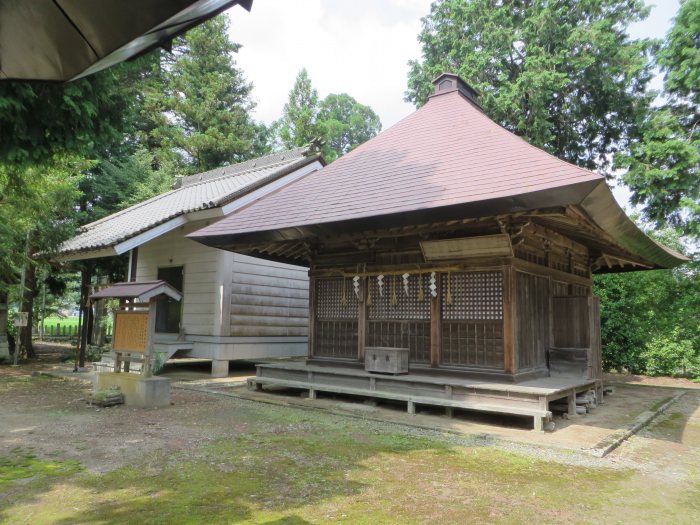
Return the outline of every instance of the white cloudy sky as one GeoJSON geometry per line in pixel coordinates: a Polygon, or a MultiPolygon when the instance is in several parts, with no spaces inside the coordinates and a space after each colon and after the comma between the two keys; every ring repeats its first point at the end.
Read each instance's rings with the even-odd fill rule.
{"type": "MultiPolygon", "coordinates": [[[[237,6],[229,11],[231,23],[231,39],[244,45],[236,60],[254,86],[253,94],[258,103],[255,118],[267,123],[279,117],[296,75],[305,66],[321,98],[330,93],[345,92],[373,108],[379,115],[385,129],[412,111],[414,107],[402,101],[407,84],[408,60],[420,57],[420,48],[416,39],[421,27],[420,19],[429,12],[430,0],[254,0],[251,13],[237,6]]],[[[678,0],[657,0],[648,20],[635,25],[631,31],[633,37],[663,37],[678,7],[678,0]]]]}

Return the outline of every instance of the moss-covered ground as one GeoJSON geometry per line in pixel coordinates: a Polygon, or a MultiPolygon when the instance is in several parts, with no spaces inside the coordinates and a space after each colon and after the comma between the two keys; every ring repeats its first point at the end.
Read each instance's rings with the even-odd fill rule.
{"type": "MultiPolygon", "coordinates": [[[[202,398],[199,412],[188,412],[189,421],[178,421],[184,414],[169,408],[157,414],[159,431],[166,434],[177,424],[192,425],[195,431],[208,424],[212,430],[184,443],[177,440],[178,431],[156,448],[119,448],[125,459],[106,471],[87,467],[73,457],[77,443],[56,443],[55,449],[33,446],[35,436],[47,428],[39,426],[19,440],[20,429],[4,428],[0,418],[0,443],[14,443],[0,449],[0,524],[217,524],[242,523],[293,524],[340,522],[362,524],[435,523],[696,523],[700,513],[699,443],[687,443],[682,448],[687,464],[679,476],[655,476],[653,462],[659,459],[658,469],[668,469],[662,457],[647,459],[651,468],[637,468],[631,460],[622,469],[614,463],[625,458],[583,459],[576,454],[555,460],[537,451],[516,451],[499,443],[481,439],[457,439],[435,433],[332,415],[249,402],[218,401],[212,406],[202,398]],[[228,408],[226,417],[213,412],[228,408]]],[[[669,434],[676,444],[683,441],[683,429],[698,426],[692,401],[685,411],[671,413],[637,445],[652,455],[662,436],[669,434]]],[[[0,380],[0,393],[11,398],[16,390],[21,400],[41,399],[41,390],[56,394],[72,385],[40,378],[0,380]]],[[[75,407],[61,412],[61,423],[79,422],[88,433],[90,418],[104,417],[103,413],[75,407]]],[[[41,412],[36,406],[28,412],[30,417],[57,412],[49,399],[41,412]]],[[[122,417],[121,407],[110,412],[112,418],[122,417]]]]}

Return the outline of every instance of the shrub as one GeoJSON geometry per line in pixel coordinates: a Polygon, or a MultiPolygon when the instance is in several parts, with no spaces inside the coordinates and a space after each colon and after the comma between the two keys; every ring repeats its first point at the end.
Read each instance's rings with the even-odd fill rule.
{"type": "Polygon", "coordinates": [[[678,330],[673,330],[670,334],[653,338],[647,343],[641,356],[645,363],[647,374],[652,375],[678,375],[694,377],[700,375],[700,357],[694,348],[693,341],[682,337],[678,330]]]}

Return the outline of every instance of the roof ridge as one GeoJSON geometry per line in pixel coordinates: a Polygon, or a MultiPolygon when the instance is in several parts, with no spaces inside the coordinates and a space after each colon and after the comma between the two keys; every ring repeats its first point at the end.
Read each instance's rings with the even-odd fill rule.
{"type": "MultiPolygon", "coordinates": [[[[264,156],[228,166],[237,166],[248,163],[255,163],[260,160],[289,153],[305,153],[297,159],[282,160],[245,170],[232,174],[223,174],[219,177],[215,177],[174,188],[111,214],[80,227],[79,232],[84,233],[103,223],[121,216],[126,213],[162,199],[182,190],[219,180],[223,178],[240,176],[249,173],[271,168],[280,165],[291,163],[292,160],[297,161],[306,157],[306,153],[310,150],[310,146],[307,145],[270,154],[264,156]]],[[[202,174],[209,173],[221,168],[216,168],[200,174],[194,174],[187,177],[195,177],[202,174]]],[[[179,212],[179,214],[188,212],[179,212]]]]}
{"type": "Polygon", "coordinates": [[[305,157],[311,148],[310,144],[298,147],[271,153],[252,159],[229,165],[216,168],[199,173],[185,176],[180,178],[180,187],[192,186],[198,183],[217,179],[228,176],[235,176],[249,171],[245,165],[250,165],[250,168],[254,168],[258,169],[275,165],[286,161],[285,157],[288,153],[292,157],[297,156],[300,158],[305,157]],[[237,173],[225,173],[227,169],[235,170],[237,173]],[[187,183],[186,181],[198,178],[195,182],[187,183]],[[216,171],[222,171],[218,175],[216,171]],[[209,177],[204,180],[203,177],[209,177]]]}

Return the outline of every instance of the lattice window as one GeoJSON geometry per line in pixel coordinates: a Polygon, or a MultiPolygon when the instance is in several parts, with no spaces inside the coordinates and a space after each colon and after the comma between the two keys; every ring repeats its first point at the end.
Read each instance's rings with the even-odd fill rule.
{"type": "Polygon", "coordinates": [[[442,274],[442,318],[446,320],[501,320],[503,316],[503,277],[501,271],[493,272],[478,272],[442,274]]]}
{"type": "Polygon", "coordinates": [[[332,279],[317,279],[315,282],[315,310],[317,319],[356,319],[358,316],[358,301],[354,291],[352,279],[348,278],[334,278],[332,279]]]}
{"type": "Polygon", "coordinates": [[[382,292],[380,293],[379,281],[376,276],[369,277],[368,316],[369,320],[383,320],[387,319],[400,320],[430,320],[430,291],[428,287],[428,275],[413,274],[408,276],[408,294],[404,286],[404,278],[399,275],[388,275],[383,278],[382,292]],[[422,296],[420,292],[422,288],[422,296]]]}
{"type": "Polygon", "coordinates": [[[357,359],[358,343],[358,324],[356,320],[315,320],[315,329],[313,355],[315,357],[325,357],[351,359],[357,359]]]}

